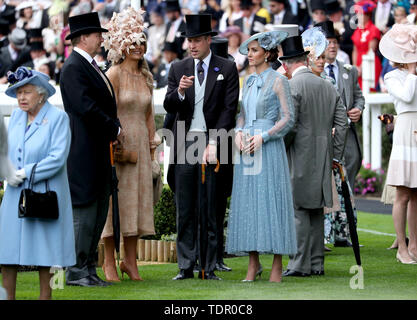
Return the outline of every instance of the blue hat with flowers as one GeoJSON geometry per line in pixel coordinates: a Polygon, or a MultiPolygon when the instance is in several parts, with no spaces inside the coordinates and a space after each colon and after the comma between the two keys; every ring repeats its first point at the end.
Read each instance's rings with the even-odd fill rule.
{"type": "Polygon", "coordinates": [[[56,91],[54,87],[49,83],[50,78],[46,74],[30,69],[26,67],[20,67],[14,72],[9,71],[7,74],[7,78],[10,85],[5,92],[10,97],[16,98],[16,90],[21,87],[27,84],[31,84],[37,86],[45,88],[48,94],[47,99],[53,95],[54,95],[56,91]]]}
{"type": "Polygon", "coordinates": [[[289,36],[288,32],[280,31],[268,31],[266,32],[258,33],[252,36],[241,44],[239,48],[239,52],[244,55],[248,55],[248,44],[253,41],[257,40],[260,46],[264,49],[268,51],[275,48],[284,40],[289,36]]]}

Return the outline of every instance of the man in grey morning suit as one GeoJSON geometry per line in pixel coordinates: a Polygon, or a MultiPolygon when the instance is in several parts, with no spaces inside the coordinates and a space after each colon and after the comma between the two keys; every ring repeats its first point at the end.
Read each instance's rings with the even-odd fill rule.
{"type": "Polygon", "coordinates": [[[309,52],[304,52],[301,37],[297,36],[288,38],[282,42],[284,56],[280,57],[286,71],[293,78],[289,81],[295,109],[295,125],[291,132],[285,137],[294,199],[295,219],[297,238],[297,254],[291,257],[287,269],[282,276],[295,276],[324,275],[324,229],[323,206],[332,207],[332,186],[331,181],[333,161],[340,161],[343,151],[346,133],[348,127],[346,111],[339,95],[334,89],[331,83],[313,74],[307,67],[306,56],[309,52]],[[335,134],[332,139],[332,130],[334,126],[335,134]]]}
{"type": "Polygon", "coordinates": [[[355,126],[355,123],[359,122],[365,105],[365,100],[362,94],[358,81],[358,72],[357,68],[349,64],[345,64],[337,60],[336,57],[339,46],[338,37],[335,32],[333,24],[330,20],[316,25],[322,28],[329,42],[326,52],[326,58],[325,71],[327,75],[332,77],[333,74],[339,94],[340,94],[346,108],[349,121],[349,127],[344,154],[345,164],[350,185],[353,189],[356,176],[360,169],[362,161],[362,155],[359,141],[355,126]]]}

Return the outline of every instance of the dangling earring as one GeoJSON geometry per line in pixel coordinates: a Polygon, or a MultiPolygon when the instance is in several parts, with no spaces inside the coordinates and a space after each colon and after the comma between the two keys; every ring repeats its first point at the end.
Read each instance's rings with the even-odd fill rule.
{"type": "Polygon", "coordinates": [[[267,62],[267,57],[265,57],[264,61],[267,62]]]}

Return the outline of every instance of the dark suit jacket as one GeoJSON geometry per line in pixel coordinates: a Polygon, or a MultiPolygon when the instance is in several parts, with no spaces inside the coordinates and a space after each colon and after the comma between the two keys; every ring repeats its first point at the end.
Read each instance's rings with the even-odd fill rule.
{"type": "Polygon", "coordinates": [[[71,146],[67,166],[73,206],[88,204],[95,200],[99,189],[104,182],[105,172],[111,170],[109,146],[110,142],[116,140],[120,124],[117,118],[117,112],[115,96],[112,87],[113,97],[102,78],[90,63],[74,50],[63,65],[60,81],[60,86],[64,107],[70,118],[71,138],[71,146]]]}
{"type": "MultiPolygon", "coordinates": [[[[266,19],[262,17],[255,15],[251,26],[251,32],[250,34],[251,36],[255,34],[264,31],[262,30],[257,30],[255,27],[255,22],[262,23],[260,24],[266,25],[266,19]]],[[[234,25],[235,25],[239,26],[242,31],[244,30],[243,27],[243,17],[234,21],[234,25]]]]}
{"type": "MultiPolygon", "coordinates": [[[[291,9],[286,9],[284,15],[282,22],[282,24],[299,24],[299,19],[295,16],[292,14],[291,9]]],[[[271,23],[274,24],[274,15],[272,14],[270,15],[271,19],[271,23]]]]}
{"type": "Polygon", "coordinates": [[[18,54],[16,60],[12,60],[7,46],[6,46],[0,49],[0,78],[6,75],[8,71],[12,71],[14,72],[18,67],[23,65],[27,62],[31,60],[29,49],[26,47],[21,50],[18,54]]]}
{"type": "MultiPolygon", "coordinates": [[[[239,96],[239,82],[237,69],[235,63],[213,54],[208,69],[204,100],[203,111],[206,123],[207,130],[214,129],[225,129],[227,132],[235,127],[235,120],[239,96]],[[220,74],[223,76],[223,80],[217,80],[220,74]]],[[[173,114],[177,114],[176,122],[173,127],[174,135],[174,148],[170,150],[174,153],[174,164],[176,161],[177,148],[184,145],[184,141],[177,141],[176,136],[178,121],[185,121],[185,135],[189,130],[194,112],[195,100],[195,90],[194,85],[189,88],[185,91],[185,99],[181,101],[178,95],[178,87],[180,79],[183,75],[190,76],[194,75],[194,59],[190,57],[176,63],[171,66],[168,78],[168,88],[164,103],[164,107],[167,112],[173,114]]],[[[168,182],[171,188],[175,191],[173,171],[170,167],[168,175],[168,182]]]]}
{"type": "MultiPolygon", "coordinates": [[[[178,59],[182,59],[184,55],[185,52],[182,47],[185,40],[185,37],[181,37],[181,32],[185,32],[186,30],[186,25],[184,21],[182,20],[178,28],[176,33],[174,42],[175,42],[177,48],[176,52],[178,53],[178,59]]],[[[166,29],[165,38],[166,38],[168,34],[172,24],[172,22],[168,22],[166,29]]]]}

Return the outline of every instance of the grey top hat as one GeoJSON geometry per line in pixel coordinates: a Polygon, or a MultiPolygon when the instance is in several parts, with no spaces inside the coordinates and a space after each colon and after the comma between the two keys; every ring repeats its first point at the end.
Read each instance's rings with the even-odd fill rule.
{"type": "Polygon", "coordinates": [[[299,26],[296,24],[277,24],[275,25],[271,24],[267,24],[265,27],[265,31],[281,31],[286,32],[288,33],[288,37],[297,36],[299,35],[299,26]]]}
{"type": "Polygon", "coordinates": [[[23,29],[17,28],[16,28],[8,35],[9,42],[13,43],[18,49],[23,49],[26,45],[27,44],[26,33],[23,29]]]}

